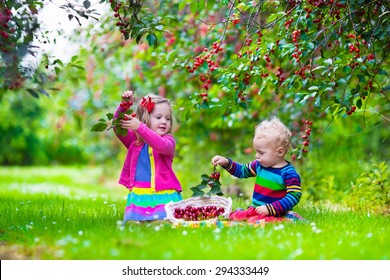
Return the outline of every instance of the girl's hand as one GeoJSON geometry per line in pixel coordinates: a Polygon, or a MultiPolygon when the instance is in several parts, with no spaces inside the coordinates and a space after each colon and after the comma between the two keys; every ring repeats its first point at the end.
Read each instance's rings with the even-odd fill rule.
{"type": "Polygon", "coordinates": [[[133,95],[133,91],[129,91],[131,90],[123,92],[122,97],[122,98],[127,99],[131,99],[133,95]]]}
{"type": "Polygon", "coordinates": [[[121,119],[119,122],[120,126],[125,129],[129,129],[136,130],[140,127],[141,121],[140,122],[137,118],[130,115],[125,114],[125,118],[121,119]]]}
{"type": "Polygon", "coordinates": [[[211,162],[214,166],[218,165],[223,166],[227,166],[229,164],[229,160],[226,158],[219,155],[217,155],[212,158],[211,162]]]}
{"type": "Polygon", "coordinates": [[[255,208],[256,212],[259,214],[260,214],[264,215],[269,216],[270,212],[269,214],[268,208],[264,205],[260,206],[259,206],[255,208]]]}

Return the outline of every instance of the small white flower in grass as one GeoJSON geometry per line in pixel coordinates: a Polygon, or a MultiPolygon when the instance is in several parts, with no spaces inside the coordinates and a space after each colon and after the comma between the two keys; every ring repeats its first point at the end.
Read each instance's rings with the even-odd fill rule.
{"type": "Polygon", "coordinates": [[[51,223],[54,225],[57,223],[54,221],[51,223]]]}
{"type": "Polygon", "coordinates": [[[82,213],[81,211],[81,214],[85,214],[87,213],[83,211],[82,213]]]}
{"type": "Polygon", "coordinates": [[[321,232],[321,230],[317,228],[316,224],[313,222],[310,224],[312,227],[312,231],[317,234],[321,232]]]}
{"type": "Polygon", "coordinates": [[[188,234],[188,233],[185,229],[182,233],[182,235],[187,236],[188,234]]]}
{"type": "Polygon", "coordinates": [[[107,204],[109,202],[105,201],[104,200],[104,204],[107,204]]]}
{"type": "Polygon", "coordinates": [[[317,214],[320,214],[321,212],[318,208],[316,211],[317,214]]]}
{"type": "Polygon", "coordinates": [[[373,236],[373,234],[371,232],[367,234],[366,237],[368,238],[372,238],[373,236]]]}
{"type": "Polygon", "coordinates": [[[14,210],[17,212],[20,210],[17,208],[14,210]]]}
{"type": "Polygon", "coordinates": [[[159,227],[158,225],[154,227],[155,232],[156,231],[159,231],[160,229],[160,225],[159,227]]]}
{"type": "Polygon", "coordinates": [[[79,230],[78,233],[79,236],[82,236],[83,235],[83,231],[81,230],[79,230]]]}
{"type": "Polygon", "coordinates": [[[40,238],[36,237],[34,238],[34,242],[36,242],[36,243],[40,241],[40,238]]]}
{"type": "Polygon", "coordinates": [[[217,227],[214,231],[213,229],[213,232],[218,234],[219,233],[221,232],[221,229],[217,227]]]}
{"type": "Polygon", "coordinates": [[[276,226],[275,225],[274,230],[283,230],[284,229],[284,225],[282,224],[280,224],[276,226]]]}
{"type": "Polygon", "coordinates": [[[119,220],[117,220],[116,223],[117,226],[122,226],[123,225],[123,221],[119,220]]]}

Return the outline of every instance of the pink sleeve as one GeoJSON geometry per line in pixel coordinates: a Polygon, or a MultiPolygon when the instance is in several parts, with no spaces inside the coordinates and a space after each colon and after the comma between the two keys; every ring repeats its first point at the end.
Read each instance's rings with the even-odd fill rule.
{"type": "Polygon", "coordinates": [[[176,143],[172,135],[169,134],[162,136],[159,135],[150,129],[143,123],[141,123],[139,128],[137,130],[138,134],[141,136],[144,141],[160,154],[169,155],[173,157],[174,156],[175,148],[176,143]]]}

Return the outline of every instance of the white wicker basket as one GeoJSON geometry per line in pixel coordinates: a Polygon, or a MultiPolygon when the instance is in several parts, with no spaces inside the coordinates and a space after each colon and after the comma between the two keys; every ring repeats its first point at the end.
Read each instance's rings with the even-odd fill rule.
{"type": "MultiPolygon", "coordinates": [[[[228,218],[232,210],[232,199],[218,196],[213,196],[209,197],[191,197],[187,199],[176,202],[170,202],[165,205],[165,210],[167,215],[166,219],[174,223],[199,223],[203,221],[187,221],[183,219],[178,219],[174,217],[174,210],[177,208],[184,208],[187,206],[197,207],[206,206],[210,206],[223,207],[225,211],[221,216],[228,218]]],[[[217,220],[217,218],[213,218],[205,221],[210,221],[217,220]]]]}

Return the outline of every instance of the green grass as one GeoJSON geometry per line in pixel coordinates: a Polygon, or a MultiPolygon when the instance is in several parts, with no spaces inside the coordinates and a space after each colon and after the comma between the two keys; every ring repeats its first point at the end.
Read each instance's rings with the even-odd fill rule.
{"type": "MultiPolygon", "coordinates": [[[[126,190],[116,183],[115,173],[104,177],[104,170],[97,168],[77,167],[7,168],[1,167],[0,172],[0,259],[70,259],[81,260],[118,259],[195,260],[228,259],[249,260],[256,259],[279,260],[328,260],[332,259],[371,260],[390,260],[390,242],[388,236],[390,229],[389,217],[348,211],[336,211],[310,206],[303,200],[295,210],[309,221],[308,222],[268,224],[264,227],[245,226],[192,228],[188,227],[175,227],[168,222],[157,222],[142,224],[127,224],[123,226],[121,221],[125,204],[126,190]]],[[[234,206],[243,206],[246,201],[234,199],[234,206]]]]}

